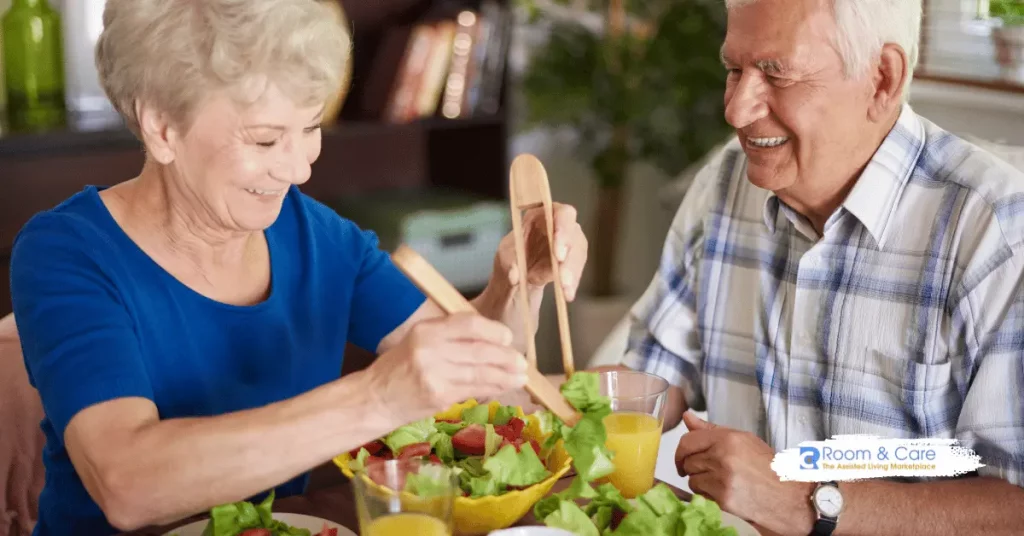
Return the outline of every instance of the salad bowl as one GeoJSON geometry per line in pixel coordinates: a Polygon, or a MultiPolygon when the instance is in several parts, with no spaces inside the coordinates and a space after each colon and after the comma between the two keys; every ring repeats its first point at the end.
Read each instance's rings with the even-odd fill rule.
{"type": "MultiPolygon", "coordinates": [[[[486,419],[488,423],[494,423],[500,412],[512,409],[515,415],[522,423],[519,433],[521,439],[516,442],[516,449],[528,449],[541,450],[537,454],[548,473],[544,479],[524,487],[513,487],[495,494],[485,492],[470,496],[455,497],[453,516],[455,534],[468,536],[475,535],[485,535],[493,531],[508,528],[526,515],[537,502],[549,493],[557,481],[570,470],[572,460],[559,442],[547,451],[539,447],[547,438],[542,416],[538,414],[524,415],[520,407],[504,408],[495,401],[487,405],[486,419]]],[[[462,420],[466,411],[481,406],[473,399],[457,404],[434,416],[433,421],[452,423],[462,420]]],[[[341,454],[332,460],[348,478],[354,478],[356,473],[353,469],[356,454],[352,452],[341,454]]],[[[404,490],[402,494],[404,500],[416,501],[416,497],[404,490]]],[[[483,413],[482,406],[476,413],[483,413]]]]}

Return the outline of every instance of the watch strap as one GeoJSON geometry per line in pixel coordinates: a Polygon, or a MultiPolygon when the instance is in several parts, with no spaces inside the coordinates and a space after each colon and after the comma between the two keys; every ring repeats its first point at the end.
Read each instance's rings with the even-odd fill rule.
{"type": "Polygon", "coordinates": [[[811,536],[831,536],[837,525],[836,520],[828,517],[819,517],[815,523],[812,531],[811,536]]]}

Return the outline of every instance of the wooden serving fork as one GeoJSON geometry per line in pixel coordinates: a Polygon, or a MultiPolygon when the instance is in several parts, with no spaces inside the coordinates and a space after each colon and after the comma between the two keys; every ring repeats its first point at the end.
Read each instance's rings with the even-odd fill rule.
{"type": "Polygon", "coordinates": [[[527,274],[525,238],[522,220],[522,211],[538,207],[542,208],[550,254],[550,260],[553,272],[556,306],[564,372],[566,379],[570,378],[575,371],[567,309],[553,237],[554,229],[553,203],[547,173],[539,159],[531,154],[521,154],[515,158],[511,166],[510,179],[510,202],[518,270],[520,274],[519,291],[522,304],[520,308],[526,329],[527,347],[527,357],[532,367],[536,368],[537,360],[534,336],[535,332],[530,312],[526,275],[527,274]]]}
{"type": "MultiPolygon", "coordinates": [[[[422,291],[448,314],[467,312],[477,312],[471,303],[436,270],[429,262],[406,245],[401,245],[391,256],[393,263],[422,291]]],[[[569,426],[575,426],[581,416],[554,385],[533,366],[528,365],[526,390],[542,405],[569,426]]]]}

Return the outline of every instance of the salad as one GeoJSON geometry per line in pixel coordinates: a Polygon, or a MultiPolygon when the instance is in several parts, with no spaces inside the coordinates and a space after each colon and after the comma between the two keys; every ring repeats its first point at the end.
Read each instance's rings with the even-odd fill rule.
{"type": "MultiPolygon", "coordinates": [[[[523,435],[528,421],[515,407],[495,405],[477,405],[468,407],[452,418],[437,420],[432,417],[400,427],[383,438],[376,440],[350,452],[350,468],[355,472],[389,459],[428,459],[451,469],[458,475],[462,496],[477,497],[503,494],[511,490],[523,489],[544,480],[552,474],[542,459],[546,453],[537,441],[523,435]]],[[[430,484],[430,478],[435,475],[422,473],[408,477],[404,490],[420,496],[426,496],[443,487],[430,484]]]]}
{"type": "MultiPolygon", "coordinates": [[[[244,501],[216,506],[210,510],[210,520],[204,529],[203,536],[315,536],[307,529],[291,527],[285,523],[272,518],[272,506],[275,496],[273,489],[268,496],[257,505],[244,501]]],[[[337,536],[337,528],[328,528],[326,524],[316,536],[337,536]]]]}
{"type": "Polygon", "coordinates": [[[567,491],[540,500],[534,507],[535,516],[549,526],[569,531],[579,536],[737,536],[737,529],[721,526],[721,510],[715,502],[695,494],[689,503],[680,500],[666,484],[659,484],[633,501],[626,500],[612,484],[604,484],[595,489],[585,482],[577,478],[567,491]],[[576,504],[575,499],[589,499],[585,507],[576,504]]]}
{"type": "MultiPolygon", "coordinates": [[[[451,468],[458,474],[463,495],[469,497],[497,495],[536,484],[552,474],[543,461],[559,441],[571,459],[576,476],[568,489],[545,498],[534,504],[534,517],[548,526],[569,531],[579,536],[736,536],[736,529],[721,526],[721,511],[717,503],[695,494],[689,503],[680,500],[666,484],[659,484],[635,500],[628,500],[611,484],[592,485],[614,471],[614,453],[605,446],[607,435],[603,419],[612,412],[610,399],[600,394],[598,373],[576,372],[559,390],[582,416],[576,426],[568,426],[548,411],[541,411],[527,417],[514,408],[506,406],[468,405],[455,418],[439,419],[429,418],[401,427],[384,437],[350,452],[350,467],[354,472],[389,459],[425,458],[451,468]],[[546,438],[541,445],[533,437],[546,438]]],[[[421,496],[428,496],[440,486],[432,484],[430,475],[421,473],[407,477],[405,491],[421,496]]]]}
{"type": "Polygon", "coordinates": [[[563,395],[583,415],[577,426],[569,427],[558,421],[548,442],[562,438],[578,474],[566,490],[538,501],[534,507],[534,516],[548,526],[569,531],[579,536],[737,536],[736,529],[721,526],[721,511],[717,503],[695,494],[689,503],[680,500],[666,484],[659,484],[633,501],[626,500],[614,485],[606,483],[594,488],[591,483],[614,472],[614,454],[605,447],[607,436],[603,420],[611,411],[610,399],[600,395],[598,375],[593,373],[576,373],[562,388],[563,395]],[[582,508],[576,501],[581,499],[588,502],[582,508]]]}

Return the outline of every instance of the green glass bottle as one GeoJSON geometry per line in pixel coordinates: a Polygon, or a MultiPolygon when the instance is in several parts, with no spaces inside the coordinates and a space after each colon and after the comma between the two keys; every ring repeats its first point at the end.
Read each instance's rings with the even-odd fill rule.
{"type": "Polygon", "coordinates": [[[60,14],[49,5],[48,0],[13,0],[11,7],[3,17],[0,32],[3,40],[4,70],[7,94],[8,119],[12,130],[38,130],[62,126],[66,120],[64,89],[63,42],[60,14]]]}

